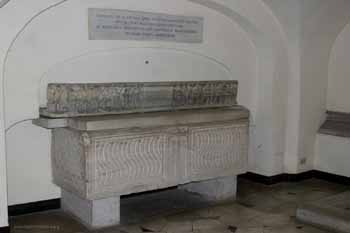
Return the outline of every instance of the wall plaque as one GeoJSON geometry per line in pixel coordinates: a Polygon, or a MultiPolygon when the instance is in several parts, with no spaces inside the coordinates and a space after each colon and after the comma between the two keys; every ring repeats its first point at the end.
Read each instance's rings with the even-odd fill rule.
{"type": "Polygon", "coordinates": [[[155,13],[150,13],[134,11],[109,9],[88,9],[89,19],[89,40],[121,40],[164,41],[190,43],[201,43],[203,40],[203,23],[204,19],[201,17],[172,15],[155,13]]]}

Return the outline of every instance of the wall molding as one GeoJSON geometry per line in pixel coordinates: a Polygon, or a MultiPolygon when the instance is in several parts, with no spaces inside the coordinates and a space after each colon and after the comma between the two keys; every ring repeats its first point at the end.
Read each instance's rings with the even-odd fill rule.
{"type": "Polygon", "coordinates": [[[316,170],[313,170],[305,172],[296,174],[288,174],[286,173],[273,176],[267,176],[261,175],[254,173],[249,172],[245,174],[239,176],[239,178],[245,179],[266,185],[272,185],[283,182],[299,182],[305,180],[314,178],[334,183],[346,185],[350,185],[350,177],[347,177],[333,174],[316,170]]]}
{"type": "Polygon", "coordinates": [[[0,227],[0,233],[10,233],[10,227],[0,227]]]}
{"type": "MultiPolygon", "coordinates": [[[[45,211],[49,210],[58,209],[61,207],[60,203],[60,199],[50,199],[52,200],[47,200],[22,204],[9,206],[8,209],[8,215],[11,216],[16,216],[33,213],[45,211]]],[[[2,233],[1,230],[0,233],[2,233]]]]}
{"type": "Polygon", "coordinates": [[[350,177],[349,177],[338,175],[333,174],[319,171],[315,170],[313,172],[313,178],[315,178],[323,180],[330,182],[339,184],[348,185],[350,186],[350,177]]]}

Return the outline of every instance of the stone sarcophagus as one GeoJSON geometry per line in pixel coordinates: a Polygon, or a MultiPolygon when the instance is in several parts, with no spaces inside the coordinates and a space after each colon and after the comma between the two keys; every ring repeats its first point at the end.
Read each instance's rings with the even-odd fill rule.
{"type": "Polygon", "coordinates": [[[95,84],[96,91],[93,84],[49,84],[48,89],[48,107],[42,110],[42,117],[34,121],[35,124],[52,129],[52,166],[54,182],[62,188],[62,207],[77,217],[88,226],[95,228],[119,224],[119,197],[123,195],[175,186],[201,194],[205,197],[214,200],[234,199],[236,191],[236,175],[246,172],[247,167],[249,112],[243,107],[236,105],[237,83],[233,81],[213,81],[211,82],[183,82],[132,84],[95,84]],[[101,97],[105,86],[109,90],[101,97]]]}

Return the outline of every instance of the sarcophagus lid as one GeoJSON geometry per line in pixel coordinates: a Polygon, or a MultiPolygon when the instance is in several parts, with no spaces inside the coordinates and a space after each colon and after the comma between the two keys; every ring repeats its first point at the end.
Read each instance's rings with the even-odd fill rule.
{"type": "Polygon", "coordinates": [[[198,81],[196,82],[163,82],[129,83],[101,83],[77,84],[57,83],[49,84],[47,90],[47,107],[41,110],[41,115],[54,118],[99,115],[121,114],[142,112],[171,111],[187,109],[196,109],[226,107],[237,105],[237,95],[238,81],[198,81]]]}

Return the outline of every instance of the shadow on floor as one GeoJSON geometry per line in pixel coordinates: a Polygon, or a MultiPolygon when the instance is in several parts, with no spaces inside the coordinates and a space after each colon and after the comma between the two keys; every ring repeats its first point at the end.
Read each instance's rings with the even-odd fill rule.
{"type": "Polygon", "coordinates": [[[90,232],[107,233],[136,233],[149,232],[184,233],[190,232],[199,233],[278,233],[282,232],[291,233],[318,233],[327,232],[297,222],[295,216],[297,206],[311,200],[317,200],[340,193],[347,190],[347,186],[330,183],[316,179],[312,179],[296,183],[283,183],[271,186],[267,186],[240,179],[238,185],[238,196],[236,202],[222,203],[211,203],[204,200],[199,196],[176,189],[167,190],[126,197],[121,199],[121,226],[95,231],[90,231],[62,211],[57,210],[15,217],[10,219],[12,233],[86,233],[90,232]]]}

